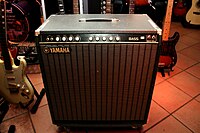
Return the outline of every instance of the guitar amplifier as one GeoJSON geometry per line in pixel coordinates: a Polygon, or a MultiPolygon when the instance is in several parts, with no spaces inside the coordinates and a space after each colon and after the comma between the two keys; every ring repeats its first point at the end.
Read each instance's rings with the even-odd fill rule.
{"type": "Polygon", "coordinates": [[[60,126],[73,127],[91,127],[129,126],[140,127],[147,122],[148,114],[152,97],[159,57],[159,50],[161,43],[161,29],[145,14],[96,14],[79,14],[77,15],[51,15],[35,32],[37,39],[37,46],[44,85],[47,92],[47,98],[53,123],[60,126]]]}

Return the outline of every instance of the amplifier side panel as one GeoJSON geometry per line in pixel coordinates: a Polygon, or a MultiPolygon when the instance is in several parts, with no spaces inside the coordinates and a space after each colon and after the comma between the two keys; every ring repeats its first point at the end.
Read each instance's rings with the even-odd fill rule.
{"type": "Polygon", "coordinates": [[[133,44],[125,43],[78,43],[80,44],[72,43],[54,44],[49,45],[49,44],[42,43],[38,45],[40,50],[42,72],[47,93],[48,102],[53,121],[94,121],[146,121],[148,112],[147,113],[153,91],[155,76],[156,57],[158,52],[158,43],[131,43],[133,44]],[[69,48],[70,52],[68,53],[44,53],[45,49],[52,47],[59,47],[61,46],[69,48]]]}

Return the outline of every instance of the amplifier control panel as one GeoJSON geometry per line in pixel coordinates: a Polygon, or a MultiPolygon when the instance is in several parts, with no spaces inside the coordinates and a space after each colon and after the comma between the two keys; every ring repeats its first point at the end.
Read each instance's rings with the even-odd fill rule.
{"type": "Polygon", "coordinates": [[[57,35],[53,34],[51,35],[42,35],[42,42],[71,42],[69,43],[76,42],[102,42],[100,43],[105,42],[157,42],[158,40],[158,35],[156,34],[69,34],[57,35]]]}

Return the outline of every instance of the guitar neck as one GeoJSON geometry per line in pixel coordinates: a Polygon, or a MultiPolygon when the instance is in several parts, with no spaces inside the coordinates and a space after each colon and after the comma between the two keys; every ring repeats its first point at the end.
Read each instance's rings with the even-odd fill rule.
{"type": "Polygon", "coordinates": [[[73,0],[73,13],[75,14],[79,14],[79,4],[78,0],[73,0]]]}
{"type": "Polygon", "coordinates": [[[129,14],[134,14],[135,6],[135,0],[129,0],[129,14]]]}
{"type": "Polygon", "coordinates": [[[6,17],[6,2],[4,0],[0,0],[0,16],[1,14],[0,21],[0,42],[2,53],[2,54],[4,61],[5,69],[8,70],[12,70],[12,66],[10,54],[8,50],[7,43],[7,31],[6,26],[7,28],[6,17]]]}
{"type": "Polygon", "coordinates": [[[111,14],[112,12],[112,5],[111,0],[106,0],[106,14],[111,14]]]}
{"type": "Polygon", "coordinates": [[[61,14],[65,14],[64,5],[64,4],[63,0],[58,0],[59,13],[61,14]]]}
{"type": "Polygon", "coordinates": [[[174,0],[168,0],[167,8],[164,22],[163,27],[163,33],[162,40],[164,41],[168,41],[169,36],[170,32],[171,21],[172,13],[173,4],[174,0]]]}

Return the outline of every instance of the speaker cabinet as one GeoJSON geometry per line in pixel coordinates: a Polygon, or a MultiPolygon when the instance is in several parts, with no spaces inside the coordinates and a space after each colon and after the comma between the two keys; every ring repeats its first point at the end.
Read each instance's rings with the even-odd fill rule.
{"type": "Polygon", "coordinates": [[[147,15],[127,14],[123,15],[115,14],[95,14],[97,15],[87,14],[81,15],[53,15],[36,31],[38,52],[40,56],[40,62],[44,84],[47,92],[47,98],[53,123],[57,125],[72,127],[83,126],[81,127],[100,126],[106,127],[115,126],[127,126],[142,125],[146,123],[150,106],[155,80],[158,61],[161,36],[161,31],[147,15]]]}

